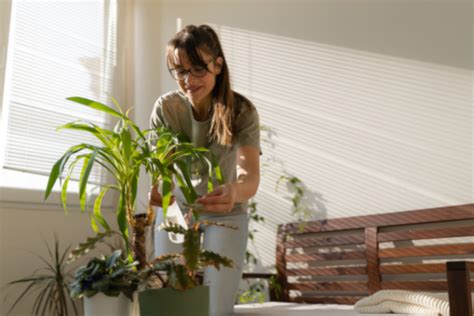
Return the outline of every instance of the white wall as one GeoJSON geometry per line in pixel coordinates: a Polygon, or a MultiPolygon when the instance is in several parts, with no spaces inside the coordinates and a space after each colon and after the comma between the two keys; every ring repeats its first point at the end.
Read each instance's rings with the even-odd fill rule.
{"type": "MultiPolygon", "coordinates": [[[[266,164],[257,198],[259,210],[268,222],[258,228],[256,251],[267,268],[274,263],[275,228],[278,223],[294,220],[290,213],[290,196],[283,187],[275,193],[275,183],[283,173],[299,177],[307,187],[306,202],[316,219],[397,211],[469,203],[473,200],[472,90],[473,26],[473,3],[467,0],[445,1],[340,1],[167,1],[153,4],[154,15],[160,22],[160,28],[150,35],[164,46],[176,30],[176,19],[181,18],[184,24],[211,23],[220,34],[231,70],[235,88],[252,99],[259,110],[262,123],[272,129],[270,142],[264,144],[263,160],[266,164]]],[[[164,47],[158,56],[161,61],[158,95],[176,87],[165,68],[164,47]]]]}
{"type": "MultiPolygon", "coordinates": [[[[39,206],[4,205],[0,205],[0,253],[1,257],[0,270],[0,279],[1,283],[0,292],[1,301],[0,306],[0,315],[5,315],[14,300],[24,287],[20,286],[5,287],[6,283],[11,281],[29,276],[37,269],[45,266],[36,255],[40,255],[49,261],[49,257],[45,243],[54,248],[54,233],[58,236],[60,244],[60,250],[64,251],[67,246],[76,247],[79,241],[83,241],[89,236],[94,235],[88,224],[88,216],[72,209],[67,217],[62,210],[55,206],[45,207],[39,206]]],[[[35,296],[30,294],[14,311],[11,315],[25,316],[31,314],[31,307],[35,296]]],[[[45,273],[45,270],[39,270],[38,274],[45,273]]]]}
{"type": "MultiPolygon", "coordinates": [[[[11,3],[9,0],[2,0],[0,3],[0,110],[2,106],[4,80],[4,76],[6,60],[7,49],[8,33],[10,17],[11,3]]],[[[0,122],[2,118],[1,110],[0,113],[0,122]]]]}

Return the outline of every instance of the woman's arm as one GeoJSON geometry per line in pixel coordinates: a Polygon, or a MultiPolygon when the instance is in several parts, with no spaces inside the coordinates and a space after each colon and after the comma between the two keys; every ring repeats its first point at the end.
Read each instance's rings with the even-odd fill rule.
{"type": "Polygon", "coordinates": [[[197,202],[202,203],[206,211],[206,212],[221,213],[230,212],[236,202],[244,202],[248,200],[256,194],[258,188],[260,175],[259,168],[259,150],[252,146],[241,146],[237,151],[237,178],[236,182],[225,184],[220,186],[210,193],[198,199],[197,202]]]}

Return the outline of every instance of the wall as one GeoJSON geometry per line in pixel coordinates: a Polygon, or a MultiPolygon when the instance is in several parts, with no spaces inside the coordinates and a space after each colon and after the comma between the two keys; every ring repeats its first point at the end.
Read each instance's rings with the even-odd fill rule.
{"type": "MultiPolygon", "coordinates": [[[[262,180],[257,198],[259,212],[266,217],[266,224],[258,226],[256,251],[266,269],[273,264],[275,231],[277,223],[295,220],[291,213],[291,195],[282,183],[277,193],[274,186],[281,175],[298,176],[307,188],[303,204],[312,211],[311,218],[330,218],[471,203],[473,199],[472,92],[473,3],[469,1],[332,1],[163,1],[154,5],[154,15],[160,23],[160,29],[149,34],[163,45],[176,31],[176,19],[181,17],[183,25],[209,23],[219,32],[230,67],[235,89],[245,94],[256,104],[263,124],[271,130],[265,137],[262,160],[264,164],[262,180]]],[[[176,88],[165,67],[164,48],[160,52],[160,77],[157,95],[176,88]]]]}
{"type": "MultiPolygon", "coordinates": [[[[7,49],[8,34],[9,24],[10,19],[9,18],[9,13],[11,9],[11,1],[0,1],[0,108],[1,110],[3,95],[4,77],[7,49]]],[[[0,110],[0,122],[2,118],[0,110]]]]}
{"type": "MultiPolygon", "coordinates": [[[[37,257],[41,256],[50,262],[46,244],[54,251],[54,234],[58,235],[60,251],[64,251],[68,247],[76,247],[79,241],[83,241],[94,234],[88,224],[89,217],[76,209],[70,209],[67,216],[57,205],[43,206],[0,204],[0,252],[1,256],[0,273],[1,286],[0,291],[1,302],[0,307],[0,315],[5,315],[13,302],[25,287],[19,286],[6,287],[7,282],[30,276],[37,269],[46,265],[37,257]]],[[[15,309],[11,315],[25,316],[31,314],[31,307],[36,296],[30,293],[15,309]]],[[[48,273],[45,269],[37,270],[37,274],[48,273]]],[[[78,267],[74,263],[69,269],[78,267]]],[[[83,260],[77,263],[84,264],[83,260]]]]}

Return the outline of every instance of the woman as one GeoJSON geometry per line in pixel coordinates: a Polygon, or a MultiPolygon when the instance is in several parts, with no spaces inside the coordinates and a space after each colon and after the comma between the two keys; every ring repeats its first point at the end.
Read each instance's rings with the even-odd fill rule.
{"type": "MultiPolygon", "coordinates": [[[[259,119],[255,108],[249,100],[232,90],[230,84],[229,70],[217,35],[213,29],[206,25],[197,26],[189,25],[179,32],[169,41],[167,49],[167,63],[171,75],[177,82],[179,90],[165,94],[156,101],[151,117],[151,127],[167,126],[175,131],[184,133],[197,146],[208,147],[218,160],[225,183],[216,187],[214,191],[207,193],[207,170],[200,168],[193,180],[196,191],[201,197],[195,201],[203,205],[200,219],[211,219],[237,227],[237,230],[213,226],[208,227],[204,234],[203,248],[233,259],[234,268],[207,268],[204,272],[204,284],[210,286],[210,308],[212,316],[232,315],[235,298],[241,276],[248,236],[247,201],[256,193],[259,182],[259,119]]],[[[157,233],[154,241],[160,245],[157,255],[179,251],[176,244],[169,243],[166,233],[157,233]]],[[[150,204],[161,207],[161,197],[155,185],[150,191],[150,204]]],[[[177,189],[174,196],[184,214],[188,210],[183,206],[184,198],[177,189]]],[[[158,216],[157,225],[164,220],[158,216]]]]}

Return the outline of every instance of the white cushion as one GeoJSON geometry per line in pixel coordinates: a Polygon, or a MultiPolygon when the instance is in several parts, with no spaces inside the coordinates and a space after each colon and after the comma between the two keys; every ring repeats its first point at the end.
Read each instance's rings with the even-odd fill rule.
{"type": "MultiPolygon", "coordinates": [[[[353,305],[316,304],[303,304],[280,302],[265,302],[263,303],[257,303],[236,305],[234,310],[236,315],[241,316],[257,316],[264,315],[287,316],[362,316],[366,315],[369,316],[369,314],[361,314],[356,312],[353,305]]],[[[409,314],[370,314],[370,316],[408,316],[409,314]]],[[[411,314],[411,315],[415,316],[415,314],[411,314]]]]}

